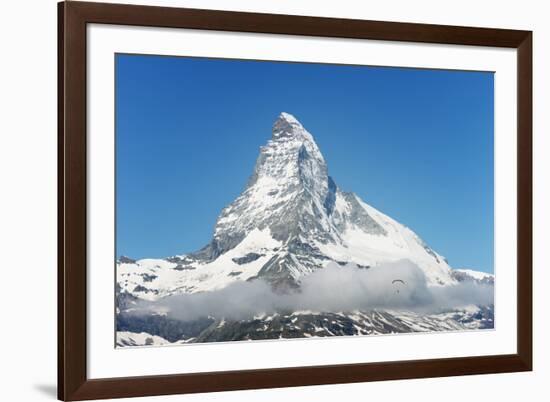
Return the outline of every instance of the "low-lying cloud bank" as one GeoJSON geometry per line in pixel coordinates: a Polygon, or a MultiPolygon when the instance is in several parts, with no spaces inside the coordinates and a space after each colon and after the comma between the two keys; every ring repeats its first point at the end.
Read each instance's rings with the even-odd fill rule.
{"type": "Polygon", "coordinates": [[[164,313],[173,318],[188,321],[207,316],[230,319],[240,320],[267,313],[310,310],[316,312],[338,312],[371,309],[399,309],[416,311],[428,314],[457,308],[468,305],[493,305],[494,295],[493,285],[484,285],[471,282],[463,282],[453,286],[437,287],[428,287],[423,271],[407,259],[367,269],[360,269],[353,267],[341,267],[336,264],[332,264],[303,278],[299,292],[283,295],[274,293],[268,284],[260,280],[249,282],[237,282],[217,291],[167,297],[156,302],[139,306],[134,312],[138,314],[164,313]]]}

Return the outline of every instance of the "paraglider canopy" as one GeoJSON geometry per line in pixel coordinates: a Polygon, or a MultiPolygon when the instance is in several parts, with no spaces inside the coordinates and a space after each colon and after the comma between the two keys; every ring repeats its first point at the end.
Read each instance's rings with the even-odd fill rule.
{"type": "Polygon", "coordinates": [[[401,286],[401,285],[395,285],[398,283],[402,284],[404,286],[405,286],[405,282],[403,280],[399,279],[396,279],[392,280],[392,285],[394,285],[396,289],[396,293],[399,294],[399,290],[401,286]]]}

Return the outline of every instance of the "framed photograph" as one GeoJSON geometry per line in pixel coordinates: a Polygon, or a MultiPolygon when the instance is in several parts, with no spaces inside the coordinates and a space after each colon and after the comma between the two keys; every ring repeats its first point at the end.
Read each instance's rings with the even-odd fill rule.
{"type": "Polygon", "coordinates": [[[524,31],[97,3],[59,2],[59,327],[58,396],[62,401],[522,371],[532,370],[532,32],[524,31]]]}

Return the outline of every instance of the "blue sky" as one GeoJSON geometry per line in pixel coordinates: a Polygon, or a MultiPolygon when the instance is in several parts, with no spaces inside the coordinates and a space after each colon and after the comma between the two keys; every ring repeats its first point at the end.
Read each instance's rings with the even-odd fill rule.
{"type": "Polygon", "coordinates": [[[328,164],[329,172],[341,189],[357,193],[363,200],[411,228],[455,268],[466,267],[493,273],[493,73],[473,72],[189,58],[157,56],[116,55],[117,254],[135,258],[162,257],[198,250],[210,240],[217,214],[239,195],[252,172],[259,149],[270,138],[272,123],[283,110],[295,115],[314,136],[328,164]]]}

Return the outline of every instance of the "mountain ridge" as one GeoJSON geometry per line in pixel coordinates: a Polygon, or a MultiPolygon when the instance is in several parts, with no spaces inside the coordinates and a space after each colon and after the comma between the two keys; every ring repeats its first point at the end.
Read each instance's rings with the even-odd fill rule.
{"type": "Polygon", "coordinates": [[[454,285],[460,279],[444,258],[433,250],[413,231],[369,205],[354,193],[342,191],[328,172],[327,164],[311,133],[291,114],[282,112],[273,125],[272,134],[266,145],[261,147],[253,172],[241,194],[220,212],[214,228],[212,240],[200,250],[186,255],[177,255],[163,259],[121,260],[117,262],[117,277],[121,290],[149,300],[180,293],[192,293],[223,288],[234,281],[262,279],[283,292],[300,287],[301,278],[333,262],[343,266],[367,268],[389,261],[408,258],[422,269],[430,286],[454,285]]]}

